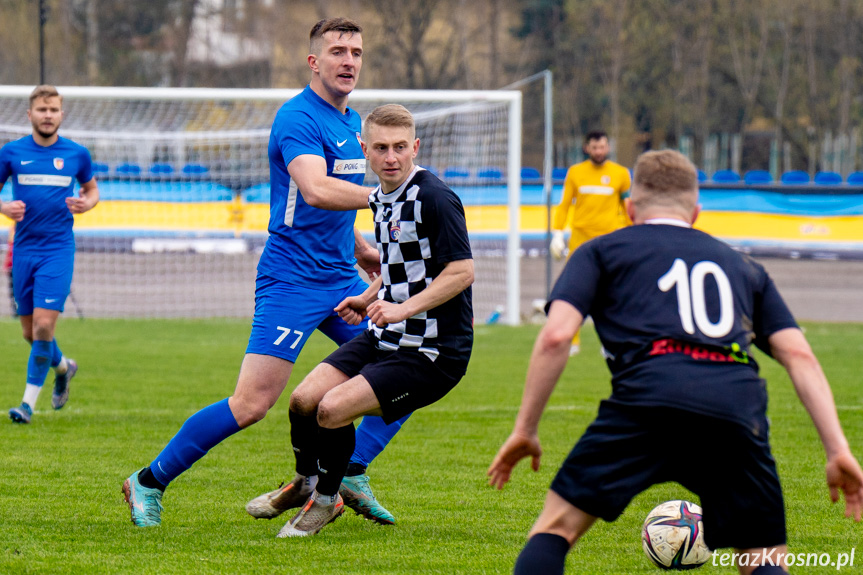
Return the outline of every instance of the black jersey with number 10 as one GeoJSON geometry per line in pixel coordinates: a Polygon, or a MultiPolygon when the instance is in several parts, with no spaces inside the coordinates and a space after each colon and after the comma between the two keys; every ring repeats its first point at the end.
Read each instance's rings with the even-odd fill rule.
{"type": "Polygon", "coordinates": [[[750,351],[752,344],[767,352],[767,337],[783,328],[796,327],[796,322],[764,268],[748,256],[742,255],[722,242],[696,229],[666,224],[648,224],[629,227],[595,239],[581,246],[571,257],[552,292],[550,301],[563,300],[593,319],[613,376],[611,401],[631,405],[674,407],[742,423],[757,432],[765,427],[766,389],[750,351]]]}

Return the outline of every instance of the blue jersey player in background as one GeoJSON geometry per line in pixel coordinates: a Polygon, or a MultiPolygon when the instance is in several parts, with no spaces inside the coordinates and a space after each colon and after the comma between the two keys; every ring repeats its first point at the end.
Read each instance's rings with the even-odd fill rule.
{"type": "MultiPolygon", "coordinates": [[[[131,475],[122,486],[135,526],[153,526],[161,524],[162,497],[165,487],[222,440],[264,418],[286,387],[297,357],[316,328],[340,345],[364,330],[343,321],[333,309],[345,298],[364,292],[367,287],[354,266],[358,264],[372,277],[380,271],[378,251],[364,240],[354,227],[356,209],[368,207],[369,188],[364,188],[365,162],[360,143],[361,118],[347,106],[348,96],[357,83],[362,63],[362,29],[355,23],[341,17],[319,21],[311,30],[309,64],[312,80],[303,92],[282,106],[273,123],[269,147],[271,190],[269,237],[258,266],[255,312],[250,339],[233,396],[194,413],[149,466],[131,475]]],[[[365,467],[381,452],[408,416],[387,426],[379,417],[365,418],[357,431],[357,446],[340,490],[347,504],[360,514],[381,524],[394,524],[394,517],[377,502],[369,487],[365,467]]],[[[305,503],[316,484],[318,469],[305,469],[289,483],[250,502],[246,509],[255,518],[271,518],[305,503]]]]}
{"type": "Polygon", "coordinates": [[[86,148],[58,135],[63,116],[62,99],[55,87],[41,84],[30,94],[28,115],[33,127],[33,134],[7,144],[0,151],[0,190],[11,175],[13,183],[13,201],[1,203],[0,212],[16,222],[13,265],[13,292],[25,339],[31,343],[25,391],[22,404],[9,410],[12,422],[29,423],[50,366],[56,372],[51,406],[59,410],[66,404],[69,394],[69,383],[77,371],[77,364],[63,355],[54,336],[57,321],[70,292],[74,266],[75,244],[73,233],[74,215],[92,210],[99,200],[98,188],[93,175],[91,156],[86,148]],[[73,195],[76,180],[80,185],[79,197],[73,195]]]}
{"type": "Polygon", "coordinates": [[[826,479],[833,502],[844,492],[847,515],[860,522],[863,511],[863,473],[842,431],[830,387],[819,363],[768,274],[760,264],[691,226],[699,211],[696,167],[679,152],[667,150],[643,154],[635,164],[631,199],[626,210],[635,225],[595,239],[581,246],[572,256],[549,297],[548,320],[537,339],[529,365],[522,403],[514,429],[489,468],[490,483],[502,489],[518,460],[530,455],[534,471],[539,468],[541,449],[538,437],[538,421],[567,361],[570,339],[588,315],[592,316],[612,374],[612,393],[553,479],[545,504],[515,565],[515,574],[563,574],[566,554],[598,518],[615,521],[633,497],[654,484],[675,480],[699,496],[703,510],[704,540],[708,548],[734,547],[741,558],[737,565],[741,575],[785,573],[783,557],[787,555],[784,501],[768,438],[766,386],[749,351],[752,343],[778,361],[787,371],[819,434],[827,456],[826,479]]]}

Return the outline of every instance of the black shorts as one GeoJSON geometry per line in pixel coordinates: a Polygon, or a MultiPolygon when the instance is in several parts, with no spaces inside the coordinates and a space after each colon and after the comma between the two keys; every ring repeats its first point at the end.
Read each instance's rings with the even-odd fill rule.
{"type": "Polygon", "coordinates": [[[766,435],[759,437],[741,424],[671,408],[626,406],[604,401],[595,420],[573,448],[552,482],[551,490],[585,512],[608,521],[615,520],[635,496],[654,484],[672,481],[679,483],[699,496],[703,512],[705,543],[711,549],[726,547],[759,548],[784,544],[786,540],[784,503],[779,480],[766,435]]]}
{"type": "Polygon", "coordinates": [[[361,375],[369,382],[380,404],[384,422],[389,424],[420,408],[431,404],[442,398],[461,380],[466,368],[466,361],[453,361],[441,354],[433,361],[417,350],[401,350],[391,351],[377,349],[376,339],[368,330],[341,346],[322,361],[331,365],[350,377],[361,375]]]}

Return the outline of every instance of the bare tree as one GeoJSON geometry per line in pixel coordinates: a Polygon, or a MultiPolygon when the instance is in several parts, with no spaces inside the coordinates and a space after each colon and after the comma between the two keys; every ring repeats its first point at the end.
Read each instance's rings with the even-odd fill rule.
{"type": "Polygon", "coordinates": [[[100,51],[97,0],[86,0],[86,32],[87,80],[89,85],[97,85],[99,82],[100,64],[100,51]]]}
{"type": "Polygon", "coordinates": [[[777,153],[781,154],[783,147],[783,130],[785,106],[789,82],[793,44],[792,28],[796,17],[796,5],[777,0],[780,5],[774,5],[777,16],[775,23],[781,39],[781,46],[778,63],[772,59],[768,63],[767,72],[771,82],[775,87],[776,95],[773,109],[774,123],[774,143],[777,153]]]}
{"type": "Polygon", "coordinates": [[[613,140],[619,144],[621,110],[620,106],[621,88],[621,79],[628,40],[626,23],[628,15],[629,0],[598,1],[593,7],[597,44],[596,55],[603,86],[609,98],[610,118],[610,134],[613,140]]]}
{"type": "Polygon", "coordinates": [[[765,59],[767,53],[769,34],[769,12],[763,1],[753,2],[749,0],[735,0],[730,3],[731,12],[725,22],[728,32],[728,45],[731,55],[734,74],[744,101],[744,112],[741,124],[742,131],[751,120],[762,79],[765,59]]]}

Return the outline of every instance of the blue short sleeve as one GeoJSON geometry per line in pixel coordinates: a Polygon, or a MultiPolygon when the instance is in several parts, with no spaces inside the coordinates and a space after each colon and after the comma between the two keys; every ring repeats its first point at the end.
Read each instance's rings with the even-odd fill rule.
{"type": "Polygon", "coordinates": [[[76,176],[77,181],[82,184],[89,182],[94,177],[91,154],[88,149],[82,146],[81,149],[79,167],[76,176]]]}
{"type": "Polygon", "coordinates": [[[292,160],[301,155],[313,155],[325,157],[323,146],[323,137],[320,127],[320,122],[313,119],[307,112],[295,109],[289,109],[283,108],[278,114],[274,124],[275,138],[284,160],[285,168],[289,165],[292,160]]]}
{"type": "Polygon", "coordinates": [[[4,184],[11,174],[11,170],[9,158],[9,152],[7,146],[3,146],[0,150],[0,184],[4,184]]]}

